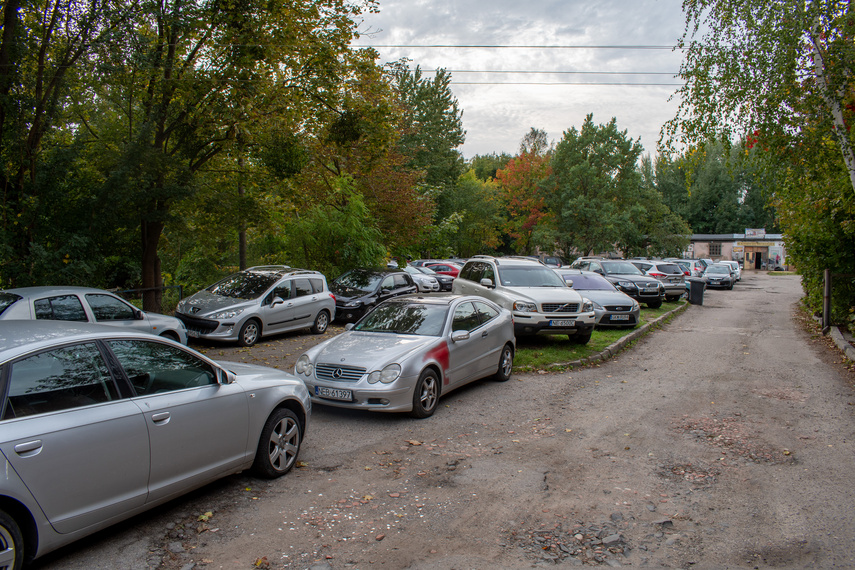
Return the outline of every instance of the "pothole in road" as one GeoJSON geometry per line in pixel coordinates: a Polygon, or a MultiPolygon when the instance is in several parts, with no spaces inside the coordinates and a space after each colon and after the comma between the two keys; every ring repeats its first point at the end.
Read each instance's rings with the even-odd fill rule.
{"type": "Polygon", "coordinates": [[[760,441],[741,417],[725,417],[721,418],[709,417],[691,418],[684,416],[673,424],[674,430],[694,436],[698,440],[722,449],[722,461],[735,458],[740,458],[760,464],[793,464],[796,460],[792,453],[786,449],[776,449],[760,441]]]}

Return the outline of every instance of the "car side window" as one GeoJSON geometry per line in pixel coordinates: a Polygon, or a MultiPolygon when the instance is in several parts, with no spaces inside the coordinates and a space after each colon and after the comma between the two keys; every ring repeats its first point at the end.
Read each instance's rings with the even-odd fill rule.
{"type": "Polygon", "coordinates": [[[471,331],[480,326],[480,323],[477,312],[473,303],[468,301],[462,303],[455,308],[452,324],[452,331],[458,331],[462,330],[467,331],[471,331]]]}
{"type": "Polygon", "coordinates": [[[477,275],[477,268],[478,264],[476,262],[472,262],[465,265],[459,274],[459,278],[470,281],[478,282],[477,275]]]}
{"type": "Polygon", "coordinates": [[[147,395],[209,385],[217,384],[216,370],[208,363],[177,347],[154,341],[136,340],[112,340],[108,344],[122,366],[138,395],[147,395]]]}
{"type": "Polygon", "coordinates": [[[313,294],[313,289],[311,284],[309,280],[305,278],[294,279],[294,296],[297,297],[308,296],[313,294]]]}
{"type": "Polygon", "coordinates": [[[280,283],[267,295],[262,304],[264,306],[268,306],[272,304],[274,298],[278,297],[284,300],[288,300],[291,296],[292,283],[289,279],[280,283]]]}
{"type": "Polygon", "coordinates": [[[395,283],[393,275],[388,275],[382,282],[381,286],[381,290],[390,290],[394,289],[394,283],[395,283]]]}
{"type": "Polygon", "coordinates": [[[495,318],[499,315],[499,311],[490,306],[485,303],[479,301],[475,301],[474,304],[480,320],[482,324],[487,322],[495,318]]]}
{"type": "Polygon", "coordinates": [[[75,408],[118,399],[118,391],[111,375],[96,344],[92,342],[49,350],[14,362],[11,367],[8,398],[3,413],[3,419],[7,419],[75,408]]]}
{"type": "Polygon", "coordinates": [[[129,305],[112,296],[100,294],[87,294],[85,297],[95,317],[95,320],[99,322],[121,320],[134,320],[135,316],[134,309],[129,305]]]}
{"type": "Polygon", "coordinates": [[[321,293],[325,291],[324,283],[322,279],[316,278],[312,278],[310,281],[314,293],[321,293]]]}
{"type": "Polygon", "coordinates": [[[479,283],[483,279],[490,279],[495,286],[496,283],[496,279],[494,270],[491,264],[484,264],[484,270],[479,279],[479,283]]]}
{"type": "Polygon", "coordinates": [[[85,322],[88,320],[80,299],[75,295],[65,295],[54,297],[41,299],[34,301],[35,318],[39,319],[73,321],[80,321],[85,322]]]}
{"type": "Polygon", "coordinates": [[[402,288],[410,286],[410,281],[408,280],[409,276],[404,274],[399,274],[394,276],[395,278],[395,288],[402,288]]]}

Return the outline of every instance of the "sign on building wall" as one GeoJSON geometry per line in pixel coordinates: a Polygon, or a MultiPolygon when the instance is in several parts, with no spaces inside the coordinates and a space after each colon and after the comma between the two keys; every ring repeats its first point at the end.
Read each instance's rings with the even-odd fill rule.
{"type": "Polygon", "coordinates": [[[745,238],[761,238],[765,237],[766,233],[765,227],[760,229],[745,229],[745,238]]]}

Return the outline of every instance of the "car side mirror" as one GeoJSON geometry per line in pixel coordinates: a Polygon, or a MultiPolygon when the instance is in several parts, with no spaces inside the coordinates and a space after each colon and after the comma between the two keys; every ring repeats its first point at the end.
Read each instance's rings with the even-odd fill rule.
{"type": "Polygon", "coordinates": [[[381,295],[388,295],[391,291],[392,290],[386,289],[381,289],[380,294],[381,295]]]}
{"type": "Polygon", "coordinates": [[[573,281],[571,280],[565,280],[565,282],[567,286],[572,288],[573,286],[573,281]]]}
{"type": "Polygon", "coordinates": [[[137,320],[144,320],[144,312],[138,309],[134,309],[134,319],[137,320]]]}
{"type": "Polygon", "coordinates": [[[271,303],[271,307],[273,307],[279,304],[284,304],[284,300],[281,297],[277,296],[275,297],[274,297],[271,303]]]}
{"type": "Polygon", "coordinates": [[[602,269],[595,269],[594,272],[600,274],[600,275],[604,275],[604,273],[602,269]]]}
{"type": "Polygon", "coordinates": [[[231,372],[225,369],[219,369],[219,384],[226,385],[234,383],[237,377],[231,372]]]}
{"type": "Polygon", "coordinates": [[[480,281],[480,285],[481,285],[488,288],[494,288],[494,284],[492,280],[488,278],[482,278],[480,281]]]}
{"type": "Polygon", "coordinates": [[[468,340],[470,336],[469,332],[464,330],[453,331],[451,337],[452,342],[458,342],[468,340]]]}

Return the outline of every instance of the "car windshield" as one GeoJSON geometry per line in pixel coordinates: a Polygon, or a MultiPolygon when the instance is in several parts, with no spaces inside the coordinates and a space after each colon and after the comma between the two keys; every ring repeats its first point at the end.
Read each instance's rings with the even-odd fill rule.
{"type": "Polygon", "coordinates": [[[389,303],[379,306],[363,318],[353,329],[362,332],[370,332],[404,334],[430,336],[440,336],[443,329],[448,311],[448,307],[441,305],[389,303]]]}
{"type": "Polygon", "coordinates": [[[22,298],[18,295],[1,291],[0,292],[0,315],[9,307],[22,298]]]}
{"type": "Polygon", "coordinates": [[[362,270],[351,270],[338,278],[332,283],[331,288],[333,292],[349,290],[358,290],[367,294],[375,291],[384,275],[378,272],[362,270]]]}
{"type": "Polygon", "coordinates": [[[254,299],[260,297],[281,277],[277,274],[269,273],[245,272],[241,272],[230,276],[215,284],[207,288],[208,292],[221,296],[242,299],[254,299]]]}
{"type": "Polygon", "coordinates": [[[603,271],[607,274],[616,274],[639,275],[643,275],[643,272],[630,262],[622,261],[615,262],[602,262],[603,271]]]}
{"type": "Polygon", "coordinates": [[[709,273],[724,274],[730,274],[730,268],[723,266],[711,265],[705,270],[709,273]]]}
{"type": "Polygon", "coordinates": [[[415,269],[416,269],[422,273],[429,275],[438,275],[433,270],[427,267],[421,266],[416,266],[415,269]]]}
{"type": "Polygon", "coordinates": [[[576,275],[566,274],[563,276],[566,282],[572,281],[572,287],[577,290],[610,290],[614,291],[615,287],[606,279],[598,275],[576,275]]]}
{"type": "Polygon", "coordinates": [[[499,267],[501,285],[509,287],[566,287],[566,283],[550,268],[543,266],[535,266],[531,267],[499,267]]]}

